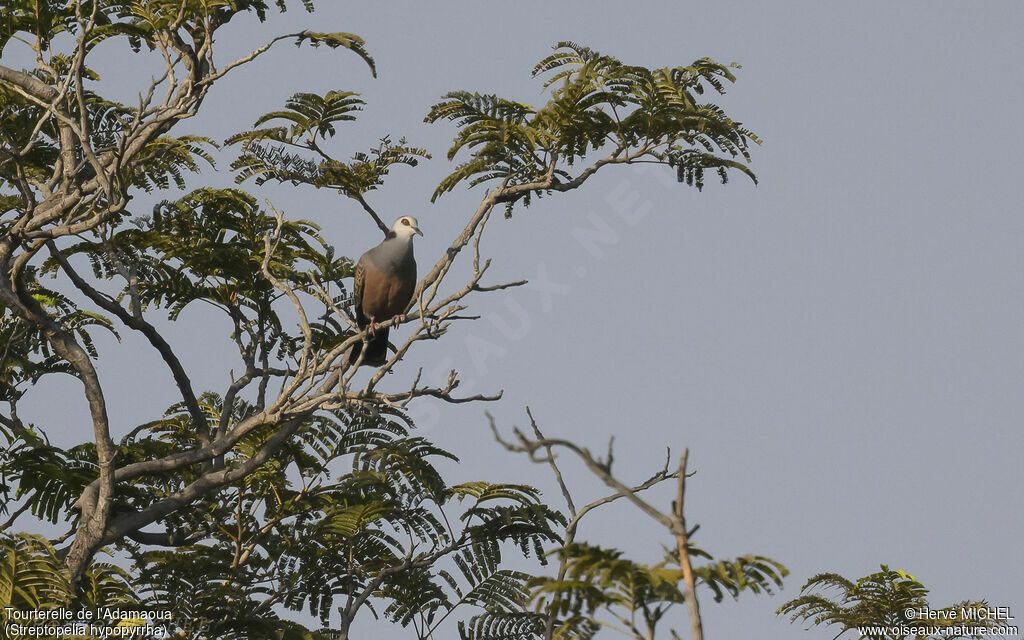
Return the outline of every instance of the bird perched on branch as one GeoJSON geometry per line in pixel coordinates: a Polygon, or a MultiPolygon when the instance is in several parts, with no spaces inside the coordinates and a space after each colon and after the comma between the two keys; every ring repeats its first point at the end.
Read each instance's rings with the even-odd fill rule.
{"type": "MultiPolygon", "coordinates": [[[[366,351],[361,364],[379,367],[387,361],[387,353],[389,328],[378,328],[377,323],[394,319],[394,327],[406,319],[404,313],[412,297],[416,284],[416,266],[413,253],[413,235],[422,235],[416,219],[410,216],[402,216],[394,224],[384,241],[361,256],[356,266],[353,292],[356,320],[359,327],[368,331],[366,351]]],[[[363,347],[363,342],[357,342],[349,354],[349,363],[353,364],[358,360],[363,347]]]]}

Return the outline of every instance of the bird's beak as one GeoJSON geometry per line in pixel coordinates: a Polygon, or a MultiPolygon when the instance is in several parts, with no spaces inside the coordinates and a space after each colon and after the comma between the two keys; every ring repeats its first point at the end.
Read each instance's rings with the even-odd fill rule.
{"type": "Polygon", "coordinates": [[[422,237],[424,237],[424,235],[422,231],[417,227],[415,229],[414,227],[414,232],[422,237]]]}

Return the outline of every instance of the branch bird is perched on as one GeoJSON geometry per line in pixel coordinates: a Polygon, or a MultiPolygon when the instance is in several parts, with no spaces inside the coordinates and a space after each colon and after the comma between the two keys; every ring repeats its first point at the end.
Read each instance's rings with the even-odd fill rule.
{"type": "MultiPolygon", "coordinates": [[[[416,219],[410,216],[402,216],[395,223],[384,241],[361,256],[355,270],[353,294],[356,320],[359,328],[367,330],[369,338],[366,344],[366,351],[361,364],[379,367],[387,361],[389,328],[377,329],[377,323],[392,319],[395,327],[405,319],[404,312],[412,297],[416,284],[416,266],[413,253],[413,235],[422,235],[416,219]]],[[[357,342],[350,352],[349,363],[354,364],[358,359],[363,347],[363,342],[357,342]]]]}

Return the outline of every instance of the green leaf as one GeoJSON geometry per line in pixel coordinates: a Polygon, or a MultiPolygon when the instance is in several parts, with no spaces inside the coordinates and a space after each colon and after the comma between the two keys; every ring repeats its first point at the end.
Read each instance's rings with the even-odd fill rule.
{"type": "Polygon", "coordinates": [[[341,47],[351,50],[362,58],[370,68],[372,75],[376,78],[376,67],[373,59],[365,48],[365,41],[357,35],[342,32],[326,33],[307,31],[302,32],[297,39],[296,46],[308,41],[314,47],[325,45],[331,48],[341,47]]]}

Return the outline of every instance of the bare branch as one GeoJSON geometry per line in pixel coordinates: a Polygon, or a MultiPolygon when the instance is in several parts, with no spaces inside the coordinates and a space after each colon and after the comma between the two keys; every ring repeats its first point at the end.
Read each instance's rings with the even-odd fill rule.
{"type": "Polygon", "coordinates": [[[519,441],[519,445],[498,439],[510,451],[527,453],[534,462],[547,462],[547,456],[538,454],[539,450],[551,447],[559,447],[566,448],[577,456],[593,474],[610,487],[616,490],[617,494],[631,502],[647,515],[667,528],[675,534],[676,526],[671,517],[661,512],[639,497],[631,488],[620,481],[610,473],[608,465],[597,459],[585,448],[581,447],[570,441],[558,439],[530,440],[518,428],[513,430],[519,441]]]}
{"type": "Polygon", "coordinates": [[[45,103],[49,103],[58,98],[59,92],[48,85],[40,81],[28,74],[0,65],[0,81],[10,84],[19,88],[40,102],[45,103]]]}
{"type": "MultiPolygon", "coordinates": [[[[573,520],[577,520],[577,511],[570,492],[564,480],[560,470],[556,462],[551,444],[546,444],[545,448],[547,456],[547,461],[554,474],[573,520]]],[[[531,427],[538,441],[543,441],[545,438],[540,430],[529,406],[527,406],[526,411],[530,421],[531,427]]],[[[498,434],[493,417],[488,412],[487,416],[490,422],[492,432],[498,434]]]]}
{"type": "Polygon", "coordinates": [[[502,290],[522,286],[528,284],[528,280],[521,280],[497,285],[484,286],[474,285],[472,288],[473,291],[482,292],[489,292],[502,290]]]}
{"type": "Polygon", "coordinates": [[[355,194],[353,197],[371,217],[377,225],[386,236],[390,230],[386,224],[367,202],[361,194],[355,194]]]}
{"type": "MultiPolygon", "coordinates": [[[[488,414],[490,427],[497,442],[510,451],[527,454],[533,462],[547,463],[551,466],[568,505],[572,516],[567,526],[563,550],[573,543],[580,519],[592,510],[621,498],[627,499],[669,530],[675,536],[686,588],[685,598],[691,624],[692,638],[702,640],[703,634],[693,572],[689,554],[688,539],[692,532],[687,532],[683,512],[685,482],[687,471],[688,449],[684,450],[678,469],[669,473],[667,459],[665,467],[640,484],[629,488],[610,473],[613,456],[611,441],[606,460],[602,461],[593,457],[588,450],[569,441],[546,438],[537,425],[531,410],[527,409],[534,437],[525,436],[518,428],[513,429],[518,442],[509,442],[501,436],[492,417],[488,414]],[[553,450],[558,446],[567,449],[581,459],[587,468],[607,485],[615,489],[616,493],[596,500],[576,511],[569,491],[555,462],[556,456],[553,450]],[[662,513],[636,495],[670,478],[677,478],[677,496],[672,506],[671,514],[662,513]]],[[[659,614],[645,609],[644,614],[651,632],[659,614]]],[[[546,625],[546,639],[551,637],[554,621],[549,615],[546,625]]],[[[566,573],[566,562],[564,558],[560,564],[558,579],[563,580],[566,573]]],[[[624,624],[631,625],[629,621],[619,618],[624,624]]]]}
{"type": "Polygon", "coordinates": [[[689,449],[684,449],[679,465],[677,488],[677,496],[673,506],[673,516],[678,528],[676,532],[677,548],[687,590],[686,595],[686,603],[691,626],[692,640],[703,640],[702,618],[700,612],[689,550],[688,534],[686,530],[684,510],[686,472],[689,449]]]}
{"type": "Polygon", "coordinates": [[[180,491],[139,511],[117,516],[111,519],[103,539],[104,543],[113,542],[149,524],[157,521],[199,498],[249,475],[268,461],[271,457],[299,427],[302,421],[299,416],[286,422],[272,435],[258,452],[237,466],[229,469],[209,470],[180,491]]]}
{"type": "Polygon", "coordinates": [[[189,377],[186,373],[183,366],[171,347],[156,328],[141,317],[141,313],[131,314],[115,301],[102,294],[83,279],[51,241],[47,241],[47,247],[52,257],[57,261],[76,287],[98,306],[118,317],[126,326],[143,334],[160,355],[170,370],[191,418],[195,430],[204,444],[209,443],[208,418],[199,405],[189,377]]]}
{"type": "Polygon", "coordinates": [[[31,507],[32,503],[28,501],[23,504],[23,505],[13,512],[9,518],[2,524],[0,524],[0,534],[12,526],[19,516],[20,516],[31,507]]]}
{"type": "Polygon", "coordinates": [[[233,69],[248,63],[254,60],[258,57],[272,48],[274,44],[282,40],[298,38],[305,32],[298,32],[277,36],[258,48],[253,50],[248,54],[239,58],[228,64],[219,71],[208,75],[197,84],[200,86],[212,84],[233,69]]]}
{"type": "Polygon", "coordinates": [[[173,533],[167,532],[163,533],[136,531],[130,531],[125,535],[130,539],[141,544],[153,546],[175,547],[182,547],[191,545],[199,541],[202,538],[196,537],[180,537],[173,533]]]}

